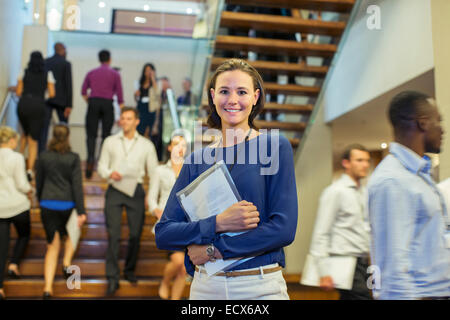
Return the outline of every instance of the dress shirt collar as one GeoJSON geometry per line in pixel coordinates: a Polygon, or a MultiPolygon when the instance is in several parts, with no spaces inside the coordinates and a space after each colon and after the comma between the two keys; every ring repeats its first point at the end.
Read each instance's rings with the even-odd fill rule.
{"type": "MultiPolygon", "coordinates": [[[[120,136],[118,137],[122,139],[122,140],[127,138],[124,135],[124,134],[123,130],[121,130],[118,135],[120,136]]],[[[130,140],[134,140],[138,139],[139,133],[136,131],[138,130],[136,130],[134,135],[132,139],[130,140]]]]}
{"type": "Polygon", "coordinates": [[[348,174],[344,173],[339,179],[339,183],[346,187],[358,189],[358,185],[357,184],[348,174]]]}
{"type": "Polygon", "coordinates": [[[414,173],[417,174],[421,172],[428,174],[430,174],[431,165],[431,161],[429,157],[425,156],[422,158],[416,153],[407,147],[395,142],[391,142],[389,150],[391,154],[395,156],[401,163],[405,168],[414,173]]]}

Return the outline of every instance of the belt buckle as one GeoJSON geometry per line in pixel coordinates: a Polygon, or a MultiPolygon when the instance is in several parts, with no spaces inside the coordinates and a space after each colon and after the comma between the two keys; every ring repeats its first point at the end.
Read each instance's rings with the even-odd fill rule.
{"type": "Polygon", "coordinates": [[[233,271],[223,271],[226,278],[232,277],[233,271]]]}

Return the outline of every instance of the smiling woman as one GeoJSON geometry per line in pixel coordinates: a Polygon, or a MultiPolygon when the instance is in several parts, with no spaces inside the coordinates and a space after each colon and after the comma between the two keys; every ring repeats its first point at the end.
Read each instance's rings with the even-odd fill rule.
{"type": "Polygon", "coordinates": [[[254,119],[264,106],[264,93],[262,80],[257,71],[243,60],[231,59],[219,66],[211,79],[208,94],[210,113],[208,120],[210,127],[222,130],[222,137],[218,143],[196,151],[187,158],[172,190],[160,221],[155,227],[157,248],[168,250],[186,250],[185,263],[186,271],[194,277],[191,287],[190,299],[289,299],[286,284],[281,271],[285,264],[283,248],[294,240],[297,222],[297,196],[292,149],[288,140],[282,136],[260,133],[253,123],[254,119]],[[192,159],[202,158],[207,153],[214,153],[213,158],[219,160],[219,154],[227,165],[239,195],[244,200],[234,203],[218,215],[195,221],[189,221],[175,194],[190,184],[200,175],[211,167],[212,163],[198,162],[192,159]],[[208,277],[203,267],[206,262],[218,259],[234,259],[248,256],[249,259],[213,276],[208,277]],[[260,149],[278,164],[277,169],[263,174],[268,165],[261,155],[260,149]],[[243,231],[240,235],[231,236],[225,233],[243,231]],[[244,161],[237,161],[238,156],[244,155],[244,161]]]}
{"type": "MultiPolygon", "coordinates": [[[[223,111],[230,113],[241,111],[239,115],[240,120],[247,120],[247,130],[250,128],[256,129],[253,121],[258,113],[260,113],[264,106],[265,97],[262,78],[256,70],[250,65],[244,61],[239,59],[230,59],[218,67],[211,79],[209,84],[208,101],[211,112],[208,118],[208,125],[212,128],[222,129],[222,126],[236,126],[236,119],[229,123],[228,119],[223,111]]],[[[245,127],[246,123],[241,122],[239,122],[240,127],[245,127]]]]}

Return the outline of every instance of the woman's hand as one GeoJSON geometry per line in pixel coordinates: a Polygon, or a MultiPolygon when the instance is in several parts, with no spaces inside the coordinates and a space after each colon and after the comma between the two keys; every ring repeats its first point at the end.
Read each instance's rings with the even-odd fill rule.
{"type": "Polygon", "coordinates": [[[216,232],[236,232],[243,231],[256,228],[260,220],[259,217],[259,213],[253,203],[244,200],[234,204],[221,213],[216,217],[216,232]]]}
{"type": "MultiPolygon", "coordinates": [[[[201,265],[209,261],[210,261],[210,257],[207,255],[206,251],[207,245],[191,245],[187,247],[188,251],[188,255],[191,261],[194,265],[201,265]]],[[[214,255],[216,259],[221,259],[223,258],[220,252],[215,247],[215,255],[214,255]]]]}
{"type": "Polygon", "coordinates": [[[86,222],[87,218],[86,214],[81,214],[83,215],[79,215],[78,218],[78,226],[80,229],[85,222],[86,222]]]}
{"type": "Polygon", "coordinates": [[[158,219],[159,220],[160,220],[163,213],[163,210],[162,210],[158,208],[154,209],[153,213],[158,219]]]}

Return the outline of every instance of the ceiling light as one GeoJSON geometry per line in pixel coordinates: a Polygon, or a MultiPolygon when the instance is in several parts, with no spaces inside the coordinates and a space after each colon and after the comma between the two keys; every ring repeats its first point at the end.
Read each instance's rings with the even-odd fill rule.
{"type": "Polygon", "coordinates": [[[143,24],[147,22],[147,19],[143,17],[135,17],[134,20],[136,23],[141,23],[143,24]]]}
{"type": "Polygon", "coordinates": [[[143,7],[145,11],[149,11],[150,7],[149,5],[144,5],[144,7],[143,7]]]}
{"type": "Polygon", "coordinates": [[[381,143],[381,147],[382,149],[386,149],[388,145],[386,144],[388,143],[383,143],[385,142],[381,143]]]}
{"type": "Polygon", "coordinates": [[[99,23],[103,24],[105,21],[106,20],[102,17],[101,16],[98,20],[99,23]]]}
{"type": "Polygon", "coordinates": [[[186,14],[192,14],[193,13],[193,9],[191,8],[187,8],[186,12],[188,13],[186,14]]]}
{"type": "Polygon", "coordinates": [[[98,7],[103,8],[106,6],[105,2],[102,1],[98,3],[98,7]]]}

